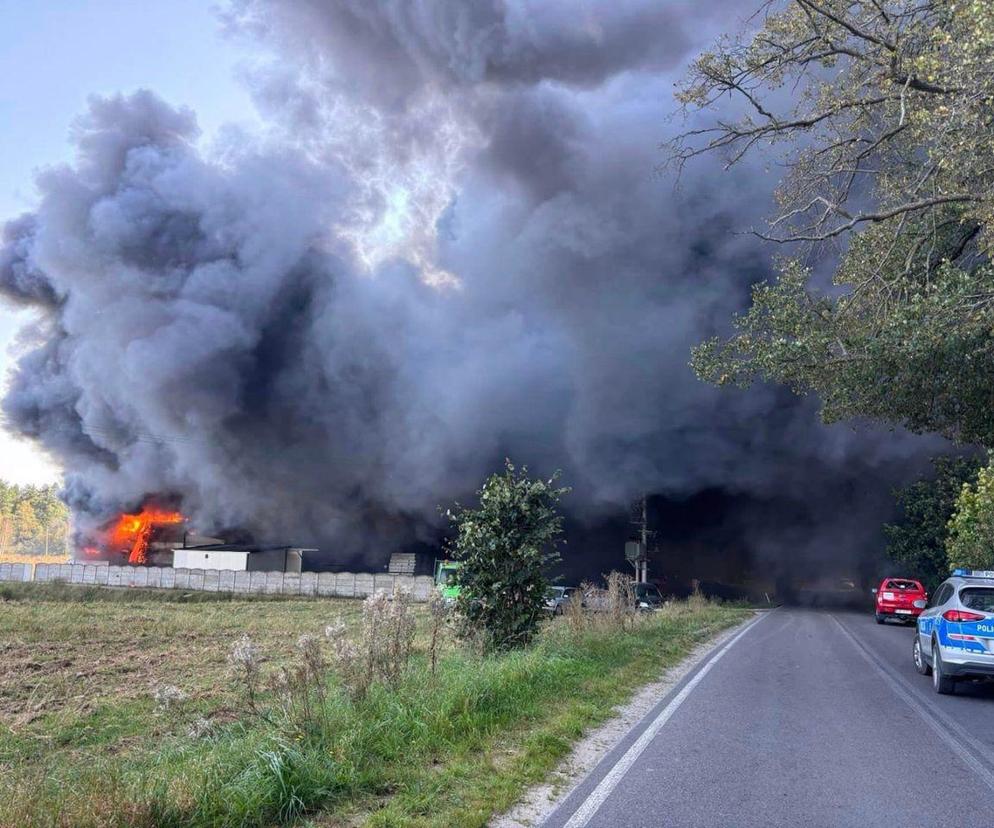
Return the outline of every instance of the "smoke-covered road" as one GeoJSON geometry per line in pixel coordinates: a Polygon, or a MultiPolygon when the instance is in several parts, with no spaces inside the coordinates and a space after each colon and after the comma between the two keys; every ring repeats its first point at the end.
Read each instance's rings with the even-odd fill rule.
{"type": "Polygon", "coordinates": [[[959,685],[955,696],[937,697],[927,679],[915,673],[911,660],[912,628],[875,625],[872,615],[778,608],[694,669],[601,763],[545,822],[546,828],[613,828],[617,826],[767,827],[772,826],[960,826],[971,828],[994,825],[994,686],[959,685]]]}

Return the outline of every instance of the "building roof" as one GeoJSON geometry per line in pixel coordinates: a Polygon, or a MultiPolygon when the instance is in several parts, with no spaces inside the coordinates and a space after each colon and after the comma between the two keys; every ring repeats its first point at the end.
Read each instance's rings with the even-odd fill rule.
{"type": "Polygon", "coordinates": [[[257,553],[280,551],[286,551],[313,552],[318,550],[315,549],[296,547],[288,545],[272,546],[262,546],[238,544],[225,544],[210,544],[180,547],[176,547],[177,550],[211,552],[222,552],[257,553]]]}

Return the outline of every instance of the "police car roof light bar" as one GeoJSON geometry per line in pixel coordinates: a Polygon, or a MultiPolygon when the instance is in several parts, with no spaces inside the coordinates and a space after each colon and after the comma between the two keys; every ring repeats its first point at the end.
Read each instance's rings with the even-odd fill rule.
{"type": "Polygon", "coordinates": [[[952,576],[955,577],[979,578],[984,579],[994,579],[994,571],[988,570],[984,571],[978,570],[973,570],[962,568],[953,569],[952,576]]]}

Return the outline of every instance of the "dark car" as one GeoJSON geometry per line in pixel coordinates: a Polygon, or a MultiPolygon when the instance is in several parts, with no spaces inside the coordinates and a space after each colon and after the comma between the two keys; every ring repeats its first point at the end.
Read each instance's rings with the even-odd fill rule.
{"type": "Polygon", "coordinates": [[[634,596],[636,609],[643,611],[650,611],[655,610],[661,607],[663,603],[663,597],[658,588],[653,584],[639,583],[634,585],[634,596]]]}

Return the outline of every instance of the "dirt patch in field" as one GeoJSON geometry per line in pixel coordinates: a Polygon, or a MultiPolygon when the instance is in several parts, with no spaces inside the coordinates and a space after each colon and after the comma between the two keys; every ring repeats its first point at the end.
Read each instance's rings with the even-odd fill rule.
{"type": "Polygon", "coordinates": [[[149,697],[159,683],[178,686],[191,697],[222,697],[231,692],[226,660],[236,639],[248,633],[261,649],[266,660],[279,664],[293,657],[294,643],[302,633],[318,633],[335,617],[355,618],[357,602],[335,601],[232,602],[208,604],[126,603],[69,604],[42,601],[6,602],[0,612],[0,721],[14,731],[44,715],[67,713],[83,714],[109,698],[116,702],[149,697]]]}

